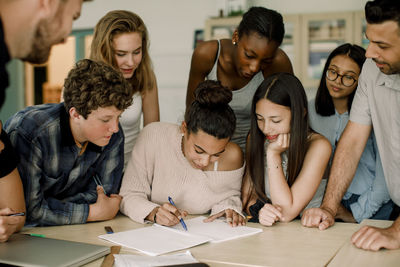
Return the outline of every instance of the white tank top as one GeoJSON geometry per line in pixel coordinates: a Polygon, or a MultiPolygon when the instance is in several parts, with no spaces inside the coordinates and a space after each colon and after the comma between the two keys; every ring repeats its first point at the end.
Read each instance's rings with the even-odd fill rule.
{"type": "Polygon", "coordinates": [[[124,148],[124,170],[131,156],[132,151],[135,144],[140,131],[141,122],[142,106],[142,98],[140,92],[136,92],[133,97],[132,105],[127,108],[122,114],[120,120],[121,125],[123,130],[125,139],[124,148]]]}

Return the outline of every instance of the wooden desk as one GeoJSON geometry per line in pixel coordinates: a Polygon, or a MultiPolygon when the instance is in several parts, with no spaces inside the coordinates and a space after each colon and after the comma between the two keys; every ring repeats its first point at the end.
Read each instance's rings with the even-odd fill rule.
{"type": "Polygon", "coordinates": [[[334,226],[325,231],[321,231],[315,228],[307,228],[302,226],[298,219],[289,223],[279,223],[271,227],[264,227],[258,224],[249,223],[248,226],[260,228],[263,228],[263,232],[249,237],[216,244],[206,244],[190,249],[193,255],[197,260],[215,263],[225,263],[234,266],[323,266],[327,264],[341,247],[350,237],[359,226],[355,224],[336,223],[334,226]]]}
{"type": "MultiPolygon", "coordinates": [[[[242,266],[323,266],[329,263],[343,245],[349,241],[351,235],[360,227],[356,224],[337,223],[332,227],[327,230],[323,231],[313,228],[306,228],[302,226],[299,220],[288,223],[279,223],[271,227],[264,227],[258,224],[248,222],[248,226],[253,227],[262,228],[263,232],[252,236],[220,243],[212,244],[204,244],[190,249],[194,257],[200,261],[207,263],[213,267],[242,266]]],[[[127,217],[119,214],[115,219],[109,221],[76,225],[46,227],[24,228],[22,233],[31,233],[42,234],[50,238],[69,240],[109,246],[114,244],[100,239],[97,237],[105,233],[104,226],[111,226],[115,232],[125,231],[141,227],[146,227],[151,225],[143,225],[134,222],[127,217]]],[[[131,254],[141,254],[135,250],[126,248],[122,248],[120,253],[131,254]]],[[[87,265],[91,267],[100,266],[102,258],[87,265]]]]}
{"type": "MultiPolygon", "coordinates": [[[[345,243],[342,247],[337,254],[328,265],[329,267],[342,266],[386,266],[384,267],[393,266],[400,266],[400,250],[388,250],[384,249],[377,252],[363,250],[356,247],[351,243],[350,239],[347,239],[345,243]]],[[[389,227],[393,223],[392,221],[370,220],[365,220],[358,226],[357,231],[362,225],[367,225],[374,226],[382,228],[389,227]]]]}

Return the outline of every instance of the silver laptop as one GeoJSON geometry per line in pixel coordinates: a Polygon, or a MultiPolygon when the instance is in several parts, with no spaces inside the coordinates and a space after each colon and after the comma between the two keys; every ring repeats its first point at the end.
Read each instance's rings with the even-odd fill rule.
{"type": "Polygon", "coordinates": [[[0,243],[0,263],[21,266],[49,266],[54,267],[63,266],[80,266],[110,253],[110,248],[106,246],[102,246],[70,241],[39,237],[32,236],[21,234],[14,234],[6,243],[0,243]]]}

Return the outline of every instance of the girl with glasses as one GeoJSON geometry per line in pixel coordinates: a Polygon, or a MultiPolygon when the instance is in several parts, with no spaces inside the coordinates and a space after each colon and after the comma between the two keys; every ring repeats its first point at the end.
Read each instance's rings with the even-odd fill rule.
{"type": "MultiPolygon", "coordinates": [[[[346,43],[336,48],[329,56],[325,65],[320,84],[315,98],[309,102],[309,112],[310,124],[313,129],[328,138],[332,146],[333,151],[330,164],[338,141],[349,119],[349,114],[357,86],[358,79],[365,59],[365,50],[359,46],[346,43]]],[[[392,205],[386,185],[374,134],[372,133],[368,140],[352,182],[342,200],[342,204],[337,214],[336,218],[347,222],[360,222],[364,219],[368,218],[379,219],[388,219],[392,210],[392,205]]]]}

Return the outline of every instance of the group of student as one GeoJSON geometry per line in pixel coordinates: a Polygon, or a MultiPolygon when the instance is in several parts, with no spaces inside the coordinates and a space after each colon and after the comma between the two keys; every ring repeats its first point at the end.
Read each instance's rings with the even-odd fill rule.
{"type": "MultiPolygon", "coordinates": [[[[397,216],[400,197],[399,163],[400,159],[400,124],[397,115],[400,109],[400,2],[389,0],[374,0],[366,3],[367,38],[371,41],[366,51],[360,45],[344,44],[336,48],[327,59],[315,99],[308,101],[302,84],[293,74],[291,63],[284,51],[279,48],[284,36],[284,24],[280,13],[263,7],[252,7],[247,11],[232,38],[203,42],[194,50],[189,75],[184,119],[181,125],[159,122],[158,89],[149,54],[149,36],[143,20],[133,12],[120,10],[107,13],[96,25],[89,59],[78,61],[65,80],[62,103],[27,107],[7,120],[1,133],[0,152],[0,241],[5,241],[25,224],[36,226],[73,224],[112,219],[119,211],[140,223],[148,221],[166,225],[175,225],[188,214],[211,213],[206,222],[223,216],[232,227],[246,224],[246,215],[251,215],[251,220],[266,226],[299,218],[304,226],[324,229],[334,224],[335,219],[347,222],[360,222],[365,218],[396,219],[391,227],[384,229],[365,227],[355,233],[351,239],[357,247],[372,250],[400,248],[400,220],[397,216]],[[10,216],[26,210],[26,216],[10,216]],[[140,118],[143,113],[143,126],[141,130],[140,118]],[[170,196],[176,205],[168,202],[170,196]]],[[[7,86],[4,65],[12,57],[36,63],[46,62],[50,46],[68,36],[69,30],[56,41],[43,41],[65,25],[65,16],[71,21],[79,16],[82,0],[60,1],[57,6],[34,6],[36,13],[47,17],[36,20],[36,35],[29,29],[13,38],[16,33],[10,30],[14,21],[6,13],[29,0],[14,0],[0,4],[1,87],[2,94],[7,86]],[[24,41],[32,46],[18,51],[17,41],[30,36],[34,39],[24,41]],[[49,46],[38,46],[39,41],[49,46]]]]}

